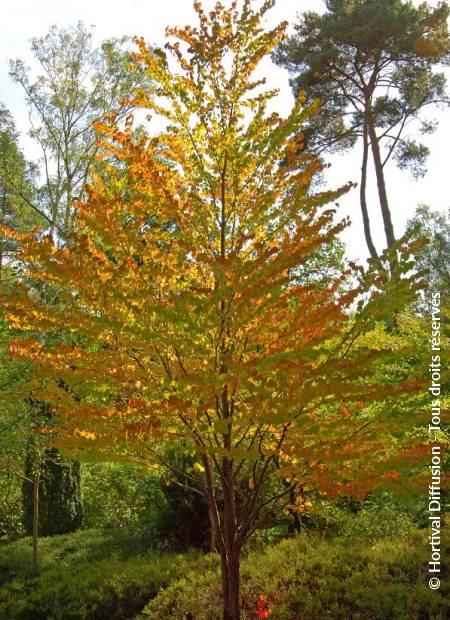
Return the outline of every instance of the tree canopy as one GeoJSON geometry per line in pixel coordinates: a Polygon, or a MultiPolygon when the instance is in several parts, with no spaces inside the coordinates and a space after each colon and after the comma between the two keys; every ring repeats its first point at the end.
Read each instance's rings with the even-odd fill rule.
{"type": "MultiPolygon", "coordinates": [[[[0,104],[0,226],[5,225],[17,231],[27,232],[36,226],[43,224],[44,220],[34,207],[33,202],[37,193],[36,182],[36,167],[26,160],[19,146],[17,133],[14,121],[10,113],[4,106],[0,104]]],[[[6,275],[13,265],[13,259],[17,254],[18,245],[0,232],[0,280],[5,279],[6,275]]]]}
{"type": "Polygon", "coordinates": [[[416,139],[417,133],[428,134],[436,128],[436,122],[423,114],[424,109],[435,104],[448,105],[445,75],[434,67],[448,65],[449,43],[447,21],[449,10],[445,2],[431,8],[425,2],[418,7],[402,0],[326,0],[326,13],[305,12],[295,26],[295,34],[281,44],[274,53],[274,60],[292,73],[291,84],[295,93],[305,92],[309,100],[316,98],[321,101],[321,111],[304,130],[304,142],[311,151],[330,152],[350,149],[362,138],[360,201],[367,244],[371,257],[376,259],[378,254],[371,235],[370,216],[366,195],[366,186],[369,151],[373,155],[381,210],[388,248],[394,243],[395,237],[385,178],[385,166],[393,158],[399,167],[409,169],[416,178],[425,173],[425,162],[429,151],[427,146],[416,139]],[[415,133],[409,132],[414,127],[415,133]]]}
{"type": "Polygon", "coordinates": [[[144,77],[137,67],[131,68],[132,60],[127,38],[105,40],[97,48],[93,42],[93,33],[80,22],[76,25],[63,30],[53,25],[46,36],[32,39],[31,49],[38,63],[37,75],[20,59],[10,60],[10,76],[23,89],[29,109],[31,126],[30,135],[38,144],[42,158],[42,183],[39,195],[33,204],[48,221],[52,230],[56,230],[61,238],[73,225],[73,201],[83,195],[89,169],[95,162],[96,143],[93,122],[102,116],[116,110],[124,118],[131,110],[124,102],[129,100],[134,88],[145,83],[144,77]]]}

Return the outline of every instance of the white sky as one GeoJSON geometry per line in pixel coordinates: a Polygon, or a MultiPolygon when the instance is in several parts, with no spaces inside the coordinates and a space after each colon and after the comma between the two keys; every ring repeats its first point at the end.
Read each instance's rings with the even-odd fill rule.
{"type": "MultiPolygon", "coordinates": [[[[87,26],[94,25],[98,40],[114,36],[133,35],[143,36],[149,43],[163,44],[165,26],[193,24],[195,19],[192,0],[119,0],[5,0],[0,25],[0,100],[12,113],[22,137],[22,143],[29,157],[30,145],[26,138],[28,127],[28,117],[21,90],[9,79],[7,59],[21,57],[27,64],[32,64],[32,57],[29,50],[29,40],[33,37],[44,36],[53,23],[63,28],[82,20],[87,26]]],[[[426,143],[431,149],[427,176],[419,181],[412,180],[408,173],[399,171],[393,162],[386,170],[388,194],[397,237],[403,232],[405,222],[413,214],[417,204],[426,203],[436,210],[443,211],[450,206],[449,188],[450,184],[447,138],[450,132],[450,113],[437,111],[434,115],[440,122],[438,129],[434,135],[426,137],[426,143]]],[[[340,201],[339,215],[350,215],[353,224],[344,234],[349,256],[362,260],[368,255],[364,239],[358,197],[358,189],[354,189],[340,201]]],[[[360,153],[356,151],[329,158],[332,166],[326,173],[327,184],[331,187],[337,187],[350,180],[358,182],[360,171],[360,153]]],[[[322,0],[279,0],[268,16],[268,25],[272,26],[283,20],[293,23],[298,12],[311,9],[321,12],[324,7],[322,0]]],[[[267,60],[262,68],[268,79],[269,86],[280,87],[280,94],[277,104],[278,111],[285,114],[290,108],[292,101],[287,72],[267,60]]],[[[368,199],[374,239],[379,248],[384,247],[384,235],[379,210],[376,188],[372,177],[369,187],[368,199]]],[[[203,5],[206,10],[215,4],[214,0],[204,0],[203,5]]]]}

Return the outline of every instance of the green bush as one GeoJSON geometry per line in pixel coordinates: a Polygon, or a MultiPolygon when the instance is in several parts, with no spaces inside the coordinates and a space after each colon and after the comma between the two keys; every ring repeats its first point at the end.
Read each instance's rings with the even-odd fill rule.
{"type": "Polygon", "coordinates": [[[22,501],[21,484],[17,477],[8,471],[9,462],[5,459],[2,459],[0,454],[0,541],[13,540],[23,533],[23,526],[22,522],[23,518],[23,508],[22,501]]]}
{"type": "Polygon", "coordinates": [[[137,530],[141,529],[156,537],[157,533],[159,514],[165,511],[165,503],[159,478],[148,475],[128,464],[116,463],[84,463],[83,468],[83,483],[82,487],[83,497],[84,525],[87,529],[96,528],[120,528],[137,530]]]}
{"type": "Polygon", "coordinates": [[[330,536],[342,536],[354,538],[362,538],[368,541],[374,541],[380,539],[401,537],[405,536],[416,526],[420,527],[424,525],[428,526],[428,517],[425,524],[420,516],[424,505],[423,497],[412,497],[400,500],[389,492],[378,492],[380,493],[369,494],[363,502],[357,502],[348,498],[342,498],[337,502],[331,502],[322,499],[314,502],[314,510],[303,518],[305,527],[308,531],[330,536]]]}
{"type": "Polygon", "coordinates": [[[345,532],[345,536],[362,538],[368,541],[373,541],[388,538],[393,538],[406,536],[413,528],[413,524],[408,515],[398,511],[395,507],[388,505],[372,505],[359,511],[354,519],[348,520],[345,532]]]}
{"type": "MultiPolygon", "coordinates": [[[[210,545],[209,522],[206,501],[202,496],[183,486],[186,480],[181,474],[149,475],[133,466],[121,463],[85,463],[83,467],[83,493],[84,525],[87,529],[96,528],[120,528],[137,531],[144,531],[159,548],[180,552],[190,548],[199,548],[207,551],[210,545]]],[[[176,470],[188,473],[191,478],[199,474],[191,467],[195,461],[194,456],[177,446],[178,452],[174,450],[165,455],[167,461],[171,463],[176,470]]]]}
{"type": "MultiPolygon", "coordinates": [[[[401,539],[380,540],[374,544],[364,542],[364,538],[352,540],[350,536],[345,538],[324,539],[316,535],[302,535],[294,539],[286,540],[265,552],[248,556],[242,563],[241,592],[243,604],[242,620],[253,619],[258,597],[262,594],[266,596],[273,611],[271,620],[317,620],[321,618],[373,620],[416,620],[423,619],[442,620],[450,616],[448,585],[443,584],[438,592],[428,588],[427,565],[429,553],[426,533],[416,531],[401,539]]],[[[161,620],[170,618],[182,620],[192,616],[196,620],[221,620],[220,578],[217,565],[201,575],[195,570],[190,570],[179,580],[171,584],[146,606],[138,619],[161,620]]]]}
{"type": "MultiPolygon", "coordinates": [[[[158,620],[173,619],[217,620],[221,619],[221,584],[218,556],[191,551],[182,555],[159,552],[148,548],[148,540],[121,530],[91,530],[39,540],[39,568],[34,572],[31,562],[31,542],[28,537],[0,547],[0,619],[8,620],[122,620],[134,618],[158,620]]],[[[428,586],[427,563],[429,559],[428,532],[408,529],[406,536],[370,541],[365,527],[354,525],[354,537],[348,530],[345,536],[325,538],[316,533],[300,535],[258,552],[248,552],[242,563],[242,620],[253,620],[258,597],[265,594],[273,611],[271,620],[318,620],[322,618],[372,620],[442,620],[450,616],[448,584],[443,574],[440,591],[431,591],[428,586]]],[[[366,523],[365,507],[353,521],[366,523]]],[[[442,556],[449,552],[443,545],[442,556]]]]}
{"type": "Polygon", "coordinates": [[[312,512],[303,518],[307,531],[316,532],[326,536],[341,535],[349,528],[349,523],[354,517],[346,506],[341,506],[334,502],[321,500],[316,503],[312,512]]]}
{"type": "Polygon", "coordinates": [[[117,531],[104,532],[91,530],[41,540],[39,565],[36,574],[31,564],[31,542],[28,538],[0,547],[0,618],[12,620],[118,620],[133,617],[159,590],[186,573],[192,564],[205,561],[198,553],[192,552],[182,555],[163,554],[146,548],[145,540],[117,531]]]}

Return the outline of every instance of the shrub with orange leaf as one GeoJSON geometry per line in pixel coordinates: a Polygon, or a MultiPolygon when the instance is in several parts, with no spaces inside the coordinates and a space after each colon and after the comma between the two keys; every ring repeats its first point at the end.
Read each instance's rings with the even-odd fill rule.
{"type": "Polygon", "coordinates": [[[272,614],[272,609],[267,607],[267,599],[264,595],[260,595],[258,601],[257,606],[255,612],[255,617],[258,619],[262,619],[270,617],[272,614]]]}

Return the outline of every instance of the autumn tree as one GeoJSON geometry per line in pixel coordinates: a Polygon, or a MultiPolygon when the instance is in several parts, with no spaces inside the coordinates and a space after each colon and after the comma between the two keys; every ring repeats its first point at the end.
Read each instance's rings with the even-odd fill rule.
{"type": "Polygon", "coordinates": [[[435,69],[447,65],[450,51],[447,22],[449,11],[445,1],[432,8],[425,3],[415,8],[411,1],[392,0],[325,0],[326,13],[305,12],[295,26],[295,34],[281,44],[274,54],[275,61],[289,70],[294,93],[305,91],[309,99],[318,98],[321,102],[321,112],[304,128],[305,142],[313,152],[342,152],[351,148],[358,142],[361,146],[360,203],[366,240],[370,255],[375,260],[378,255],[372,236],[366,186],[371,153],[374,165],[387,247],[394,245],[395,236],[386,183],[386,166],[393,158],[401,169],[409,169],[416,178],[424,174],[429,148],[417,139],[417,134],[430,134],[436,129],[437,123],[424,113],[435,105],[448,105],[445,74],[435,69]]]}
{"type": "Polygon", "coordinates": [[[324,207],[349,188],[315,194],[310,191],[311,180],[321,166],[316,157],[305,153],[299,170],[297,139],[306,120],[318,110],[299,97],[287,119],[266,110],[274,95],[254,74],[261,60],[283,40],[285,23],[266,33],[260,22],[275,2],[266,0],[258,10],[247,0],[239,11],[235,1],[228,10],[219,3],[208,15],[196,1],[198,26],[169,29],[168,57],[164,50],[149,51],[141,39],[135,59],[144,67],[156,91],[138,90],[132,104],[166,120],[165,131],[136,135],[130,118],[125,125],[112,119],[97,123],[100,153],[106,161],[99,174],[93,174],[85,200],[77,204],[77,231],[70,235],[66,247],[58,247],[50,236],[24,236],[23,260],[32,265],[25,277],[58,285],[57,303],[36,296],[25,278],[17,295],[7,301],[10,325],[26,334],[10,343],[15,357],[34,360],[36,370],[28,388],[55,412],[51,429],[57,446],[80,451],[89,449],[99,456],[118,454],[138,461],[164,464],[166,447],[180,441],[195,448],[214,541],[221,560],[224,620],[240,618],[239,573],[241,547],[274,509],[292,504],[292,490],[300,492],[305,480],[329,495],[357,495],[395,476],[391,459],[397,459],[403,431],[392,438],[388,422],[389,406],[373,411],[384,432],[364,419],[364,408],[373,401],[398,402],[419,384],[416,377],[400,384],[377,379],[376,368],[393,354],[389,347],[372,348],[359,341],[375,324],[413,298],[416,286],[404,275],[411,267],[406,246],[395,245],[401,259],[393,277],[386,279],[388,256],[382,257],[384,271],[350,269],[321,278],[320,286],[301,277],[306,265],[349,224],[324,207]],[[277,475],[294,483],[271,488],[267,482],[277,475]]]}
{"type": "MultiPolygon", "coordinates": [[[[15,187],[15,194],[20,201],[27,200],[28,207],[39,213],[46,226],[55,236],[60,244],[65,243],[66,236],[74,225],[74,200],[83,196],[88,170],[94,163],[97,146],[93,126],[94,121],[116,109],[120,119],[130,113],[130,95],[134,87],[149,83],[136,65],[133,72],[129,66],[132,62],[127,38],[105,40],[98,47],[94,44],[92,31],[81,23],[63,30],[54,25],[45,36],[32,39],[31,50],[37,62],[37,70],[33,71],[20,59],[10,61],[10,76],[23,90],[29,110],[30,128],[29,135],[36,142],[41,154],[39,165],[41,187],[32,197],[26,196],[22,187],[15,187]]],[[[52,448],[41,464],[41,531],[44,535],[72,531],[81,521],[80,463],[64,464],[52,448]],[[58,518],[54,510],[59,505],[58,518]]],[[[33,496],[32,487],[24,484],[25,526],[31,529],[33,496]]],[[[39,294],[46,294],[47,289],[39,287],[39,294]]]]}

